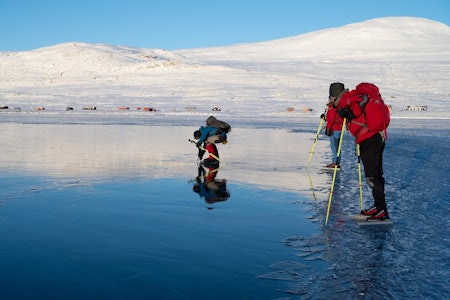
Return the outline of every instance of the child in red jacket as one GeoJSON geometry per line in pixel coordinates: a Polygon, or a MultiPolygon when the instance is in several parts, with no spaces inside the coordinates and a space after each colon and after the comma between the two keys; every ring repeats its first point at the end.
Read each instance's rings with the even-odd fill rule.
{"type": "Polygon", "coordinates": [[[329,96],[328,109],[325,117],[326,123],[325,133],[330,139],[330,146],[332,151],[333,157],[333,162],[325,166],[328,168],[333,168],[335,167],[340,168],[340,157],[337,156],[341,132],[342,130],[343,120],[338,114],[336,110],[333,106],[333,102],[341,92],[345,90],[344,84],[340,83],[333,83],[330,85],[329,96]]]}

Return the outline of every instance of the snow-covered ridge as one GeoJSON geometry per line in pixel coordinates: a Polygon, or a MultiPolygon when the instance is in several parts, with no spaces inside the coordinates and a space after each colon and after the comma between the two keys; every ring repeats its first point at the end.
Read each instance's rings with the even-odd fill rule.
{"type": "Polygon", "coordinates": [[[71,42],[23,52],[0,52],[0,105],[33,109],[36,105],[61,110],[67,106],[82,107],[86,105],[113,109],[119,106],[140,107],[151,106],[162,112],[184,111],[185,107],[195,107],[201,112],[208,113],[214,105],[225,111],[253,115],[258,114],[285,113],[287,107],[294,108],[294,112],[303,112],[304,107],[313,108],[313,114],[320,114],[326,101],[329,83],[336,81],[344,82],[350,89],[361,81],[372,82],[378,85],[383,95],[397,112],[409,105],[428,105],[429,113],[448,114],[448,75],[450,71],[450,27],[441,23],[421,18],[401,17],[390,17],[377,19],[270,41],[213,48],[189,49],[174,51],[71,42]]]}
{"type": "Polygon", "coordinates": [[[188,56],[214,58],[218,60],[253,60],[286,61],[295,60],[348,61],[373,59],[382,60],[396,59],[407,60],[432,60],[436,59],[450,61],[449,51],[450,47],[450,27],[442,23],[422,18],[404,17],[389,17],[373,19],[363,22],[350,24],[345,26],[316,31],[291,37],[263,42],[205,49],[185,50],[177,52],[188,56]]]}
{"type": "Polygon", "coordinates": [[[181,63],[182,58],[169,51],[158,49],[153,49],[137,48],[122,46],[117,46],[102,44],[93,44],[74,42],[70,42],[41,48],[35,50],[19,52],[0,52],[2,58],[13,57],[17,56],[24,61],[34,60],[36,62],[45,62],[43,61],[56,62],[65,61],[72,59],[80,59],[84,62],[88,63],[94,61],[113,63],[138,63],[179,61],[181,63]]]}
{"type": "Polygon", "coordinates": [[[18,52],[10,52],[0,53],[0,59],[2,67],[1,74],[5,76],[13,76],[19,73],[23,76],[27,74],[33,75],[46,74],[53,77],[57,76],[61,77],[70,74],[73,76],[77,76],[89,74],[100,75],[119,75],[130,72],[140,72],[156,68],[167,67],[181,67],[186,64],[181,56],[168,51],[157,49],[146,49],[98,44],[74,43],[63,43],[30,51],[18,52]]]}

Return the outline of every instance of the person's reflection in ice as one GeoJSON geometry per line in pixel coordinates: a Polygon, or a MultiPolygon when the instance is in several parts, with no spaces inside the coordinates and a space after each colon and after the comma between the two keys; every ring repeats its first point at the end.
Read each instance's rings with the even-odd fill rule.
{"type": "MultiPolygon", "coordinates": [[[[227,189],[226,184],[227,183],[226,179],[216,179],[219,168],[219,163],[212,163],[205,163],[199,164],[198,169],[198,175],[194,183],[193,190],[194,192],[199,194],[204,199],[206,203],[211,204],[218,202],[225,201],[230,197],[230,193],[227,189]]],[[[208,209],[213,209],[213,207],[208,207],[208,209]]]]}

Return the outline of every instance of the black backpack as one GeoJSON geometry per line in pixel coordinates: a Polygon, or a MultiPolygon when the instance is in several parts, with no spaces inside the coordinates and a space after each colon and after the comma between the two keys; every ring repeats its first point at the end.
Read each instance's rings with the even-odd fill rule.
{"type": "Polygon", "coordinates": [[[231,126],[227,123],[223,121],[217,119],[213,116],[211,116],[206,120],[206,124],[209,126],[211,126],[219,128],[221,132],[229,133],[231,130],[231,126]]]}

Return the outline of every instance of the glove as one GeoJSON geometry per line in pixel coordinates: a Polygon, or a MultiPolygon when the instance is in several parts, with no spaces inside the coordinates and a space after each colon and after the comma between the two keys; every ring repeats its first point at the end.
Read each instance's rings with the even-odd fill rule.
{"type": "Polygon", "coordinates": [[[204,154],[205,154],[205,150],[203,150],[199,148],[198,151],[199,149],[198,154],[198,159],[201,160],[202,159],[204,154]]]}
{"type": "Polygon", "coordinates": [[[323,119],[327,118],[326,117],[325,114],[321,114],[320,118],[323,119]]]}
{"type": "Polygon", "coordinates": [[[346,118],[344,119],[351,120],[355,118],[355,117],[354,113],[348,108],[344,108],[340,110],[339,111],[338,113],[341,118],[346,118]]]}
{"type": "Polygon", "coordinates": [[[330,128],[326,128],[325,131],[326,136],[330,136],[334,133],[333,132],[330,128]]]}

